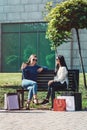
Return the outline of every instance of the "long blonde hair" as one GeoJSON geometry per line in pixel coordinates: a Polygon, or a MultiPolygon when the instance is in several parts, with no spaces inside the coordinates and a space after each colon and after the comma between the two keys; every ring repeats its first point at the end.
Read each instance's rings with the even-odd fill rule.
{"type": "Polygon", "coordinates": [[[29,57],[27,62],[25,63],[28,65],[30,65],[31,58],[34,56],[36,58],[37,58],[36,54],[31,54],[33,55],[29,55],[31,56],[29,57]]]}
{"type": "Polygon", "coordinates": [[[30,65],[31,59],[34,55],[35,58],[37,58],[36,54],[31,54],[29,58],[28,57],[28,61],[24,63],[24,61],[21,66],[21,70],[27,66],[28,65],[30,65]]]}

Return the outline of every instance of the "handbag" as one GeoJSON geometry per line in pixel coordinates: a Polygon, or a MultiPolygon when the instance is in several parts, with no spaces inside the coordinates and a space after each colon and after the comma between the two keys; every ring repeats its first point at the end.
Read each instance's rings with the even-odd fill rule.
{"type": "Polygon", "coordinates": [[[53,110],[56,111],[66,111],[66,100],[64,99],[54,99],[53,106],[53,110]]]}

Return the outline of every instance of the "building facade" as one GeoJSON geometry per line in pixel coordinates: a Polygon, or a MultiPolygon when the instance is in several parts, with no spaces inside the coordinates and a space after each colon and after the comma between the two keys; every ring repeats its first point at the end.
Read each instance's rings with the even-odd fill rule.
{"type": "MultiPolygon", "coordinates": [[[[46,3],[50,1],[51,0],[14,0],[16,1],[8,0],[0,0],[0,72],[16,72],[20,71],[20,66],[22,62],[27,60],[28,56],[33,53],[36,53],[38,57],[38,63],[44,66],[48,66],[48,68],[54,68],[55,66],[55,52],[51,51],[50,48],[50,41],[49,41],[45,38],[45,34],[47,26],[47,23],[45,23],[43,15],[44,7],[46,3]]],[[[68,43],[65,43],[60,46],[59,46],[57,50],[58,54],[63,54],[65,57],[68,67],[69,68],[76,69],[80,69],[81,71],[81,66],[79,57],[77,40],[75,30],[72,30],[73,34],[72,32],[73,39],[68,43]]],[[[87,54],[86,56],[87,48],[86,44],[87,42],[87,30],[85,29],[81,30],[79,30],[81,43],[81,46],[83,61],[85,69],[86,73],[87,71],[87,54]]],[[[53,0],[54,4],[55,4],[62,1],[63,0],[53,0]]]]}

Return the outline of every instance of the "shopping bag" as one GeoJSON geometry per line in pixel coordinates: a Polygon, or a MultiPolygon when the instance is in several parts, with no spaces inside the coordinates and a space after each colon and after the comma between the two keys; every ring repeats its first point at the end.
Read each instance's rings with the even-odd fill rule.
{"type": "Polygon", "coordinates": [[[7,94],[5,92],[4,97],[4,109],[7,110],[8,109],[7,104],[7,94]]]}
{"type": "Polygon", "coordinates": [[[65,111],[66,109],[66,100],[64,99],[54,99],[53,106],[53,110],[56,111],[65,111]]]}
{"type": "Polygon", "coordinates": [[[57,96],[57,99],[65,99],[66,101],[66,111],[75,111],[75,101],[74,96],[57,96]]]}
{"type": "Polygon", "coordinates": [[[11,110],[15,110],[19,109],[19,101],[18,94],[16,93],[7,93],[9,94],[5,94],[4,97],[4,109],[11,110]]]}

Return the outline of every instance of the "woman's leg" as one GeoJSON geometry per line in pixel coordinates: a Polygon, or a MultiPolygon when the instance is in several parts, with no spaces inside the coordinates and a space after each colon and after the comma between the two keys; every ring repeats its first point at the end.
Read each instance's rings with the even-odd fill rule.
{"type": "Polygon", "coordinates": [[[37,104],[38,104],[37,95],[37,83],[34,81],[30,81],[30,85],[32,85],[32,87],[30,86],[27,88],[32,89],[30,93],[30,98],[34,97],[32,98],[34,98],[34,103],[37,104]]]}
{"type": "Polygon", "coordinates": [[[54,82],[50,85],[51,91],[51,95],[52,107],[53,109],[53,101],[55,97],[55,91],[62,89],[61,88],[61,87],[65,89],[67,87],[66,83],[62,84],[59,82],[54,82]]]}
{"type": "Polygon", "coordinates": [[[37,98],[37,83],[35,81],[33,84],[33,88],[32,86],[33,90],[33,97],[36,98],[37,98]]]}
{"type": "Polygon", "coordinates": [[[31,80],[23,79],[22,82],[22,87],[24,87],[24,88],[29,90],[28,95],[27,105],[30,104],[30,100],[31,102],[33,95],[36,100],[37,96],[37,83],[31,80]]]}
{"type": "MultiPolygon", "coordinates": [[[[32,87],[33,96],[36,96],[37,94],[37,83],[36,82],[31,80],[23,79],[22,83],[22,87],[24,87],[26,89],[30,90],[32,87]]],[[[28,95],[29,95],[29,94],[28,93],[28,95]]]]}
{"type": "Polygon", "coordinates": [[[45,104],[49,103],[49,99],[51,95],[51,87],[49,85],[48,88],[46,99],[43,100],[41,104],[43,104],[41,105],[45,104]]]}
{"type": "Polygon", "coordinates": [[[55,97],[55,90],[59,88],[60,86],[60,82],[54,82],[49,85],[51,86],[48,86],[48,90],[46,98],[41,104],[45,104],[49,102],[49,98],[51,97],[52,103],[52,108],[53,106],[53,101],[55,97]]]}
{"type": "Polygon", "coordinates": [[[33,86],[33,96],[34,100],[33,100],[35,104],[38,104],[37,93],[37,83],[34,83],[33,86]]]}
{"type": "Polygon", "coordinates": [[[48,90],[46,98],[46,99],[50,100],[49,99],[51,95],[51,88],[52,87],[48,86],[48,90]]]}
{"type": "Polygon", "coordinates": [[[30,100],[31,102],[33,95],[33,87],[31,86],[27,89],[29,89],[28,96],[28,100],[30,100]]]}
{"type": "Polygon", "coordinates": [[[22,82],[22,87],[29,90],[28,96],[28,100],[31,100],[32,98],[32,81],[31,80],[23,79],[22,82]]]}
{"type": "Polygon", "coordinates": [[[46,98],[47,99],[49,100],[50,96],[55,97],[55,92],[54,94],[55,87],[58,85],[54,82],[49,85],[51,86],[48,86],[48,90],[46,98]]]}

